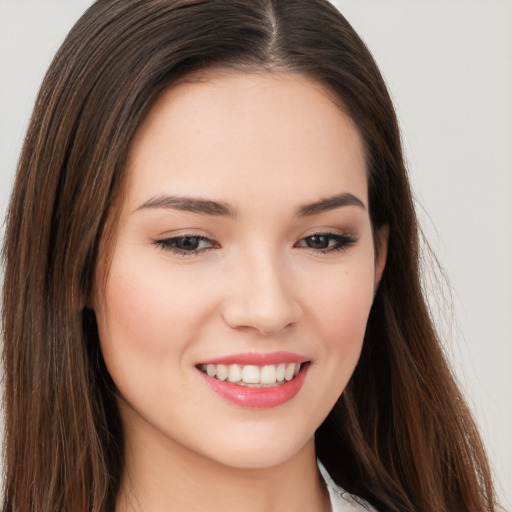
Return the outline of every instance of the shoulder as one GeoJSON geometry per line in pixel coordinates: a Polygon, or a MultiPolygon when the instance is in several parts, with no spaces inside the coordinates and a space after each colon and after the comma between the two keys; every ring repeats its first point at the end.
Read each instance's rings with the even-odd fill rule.
{"type": "Polygon", "coordinates": [[[321,474],[326,484],[332,508],[332,512],[377,512],[377,510],[364,500],[356,496],[349,493],[335,483],[330,476],[322,464],[318,460],[318,466],[321,474]]]}

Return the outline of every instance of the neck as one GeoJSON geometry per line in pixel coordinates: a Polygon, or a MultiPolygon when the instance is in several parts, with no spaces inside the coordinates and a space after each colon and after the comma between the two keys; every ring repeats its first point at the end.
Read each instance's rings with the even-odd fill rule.
{"type": "Polygon", "coordinates": [[[283,462],[269,467],[239,468],[228,466],[203,456],[167,439],[164,443],[146,436],[141,444],[126,431],[126,445],[125,468],[117,501],[116,512],[156,512],[189,511],[232,512],[242,510],[246,512],[264,512],[286,510],[297,512],[323,512],[330,509],[328,496],[317,468],[313,438],[291,458],[283,462]]]}

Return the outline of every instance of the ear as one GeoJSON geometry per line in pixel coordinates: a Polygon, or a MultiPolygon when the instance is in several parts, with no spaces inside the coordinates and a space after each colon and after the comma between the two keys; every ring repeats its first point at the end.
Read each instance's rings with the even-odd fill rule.
{"type": "Polygon", "coordinates": [[[376,239],[375,254],[375,291],[376,291],[381,280],[384,270],[386,264],[388,251],[389,231],[389,225],[385,224],[379,228],[376,234],[375,241],[376,239]]]}

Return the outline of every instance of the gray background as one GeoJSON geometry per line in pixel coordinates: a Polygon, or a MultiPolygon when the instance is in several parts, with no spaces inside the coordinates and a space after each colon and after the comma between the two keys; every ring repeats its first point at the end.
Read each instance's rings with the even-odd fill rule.
{"type": "MultiPolygon", "coordinates": [[[[495,471],[500,480],[499,490],[507,510],[512,510],[512,149],[512,0],[336,0],[336,4],[370,47],[388,83],[397,108],[403,132],[405,149],[423,228],[450,281],[450,286],[435,279],[427,262],[427,287],[440,330],[447,341],[446,349],[483,432],[495,471]]],[[[0,220],[4,214],[22,141],[38,87],[53,55],[73,23],[92,1],[88,0],[0,0],[0,220]]]]}

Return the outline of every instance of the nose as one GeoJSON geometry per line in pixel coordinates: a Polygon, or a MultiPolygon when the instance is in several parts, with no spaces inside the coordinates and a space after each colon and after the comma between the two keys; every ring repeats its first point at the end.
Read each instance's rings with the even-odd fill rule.
{"type": "Polygon", "coordinates": [[[238,265],[236,271],[232,273],[230,279],[233,284],[224,305],[223,314],[224,321],[233,329],[252,329],[265,336],[273,335],[295,324],[302,318],[303,312],[294,290],[294,283],[287,269],[274,258],[264,254],[247,259],[245,264],[238,265]]]}

